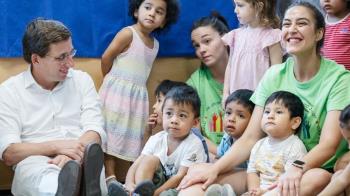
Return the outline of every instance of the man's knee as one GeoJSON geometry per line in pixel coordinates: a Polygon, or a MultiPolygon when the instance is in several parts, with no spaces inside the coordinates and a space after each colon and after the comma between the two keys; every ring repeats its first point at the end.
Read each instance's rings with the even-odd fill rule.
{"type": "Polygon", "coordinates": [[[330,181],[332,174],[323,169],[317,168],[316,169],[312,169],[306,172],[303,176],[301,182],[301,186],[300,195],[310,196],[311,195],[316,195],[324,189],[330,181]]]}
{"type": "Polygon", "coordinates": [[[12,186],[12,191],[14,195],[53,195],[56,193],[58,182],[57,184],[58,177],[60,170],[60,168],[53,166],[49,165],[46,168],[34,167],[29,170],[27,167],[17,168],[16,169],[12,186]]]}

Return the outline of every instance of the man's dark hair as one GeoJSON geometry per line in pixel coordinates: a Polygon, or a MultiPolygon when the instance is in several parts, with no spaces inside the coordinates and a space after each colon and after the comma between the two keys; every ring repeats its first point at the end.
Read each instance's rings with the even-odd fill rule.
{"type": "Polygon", "coordinates": [[[67,40],[71,37],[71,33],[67,27],[59,21],[43,19],[41,18],[37,18],[32,21],[27,25],[22,41],[23,53],[23,57],[26,62],[31,64],[31,58],[32,54],[37,54],[41,57],[45,57],[49,51],[50,44],[52,44],[67,40]]]}
{"type": "Polygon", "coordinates": [[[200,108],[201,104],[200,99],[197,92],[193,87],[189,86],[179,86],[171,89],[166,95],[162,109],[163,110],[167,100],[171,99],[172,100],[176,103],[174,104],[186,104],[191,105],[194,113],[195,118],[200,117],[200,108]]]}
{"type": "MultiPolygon", "coordinates": [[[[270,103],[274,102],[282,104],[283,106],[287,108],[290,113],[290,116],[291,118],[296,117],[300,117],[302,121],[300,125],[302,125],[304,113],[304,106],[300,98],[294,94],[286,91],[276,91],[269,96],[265,103],[265,107],[270,103]]],[[[299,126],[295,131],[296,134],[301,128],[301,126],[299,126]]]]}

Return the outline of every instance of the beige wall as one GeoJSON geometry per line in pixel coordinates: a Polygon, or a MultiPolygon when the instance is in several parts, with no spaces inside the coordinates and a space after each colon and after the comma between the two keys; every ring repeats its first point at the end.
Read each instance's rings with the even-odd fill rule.
{"type": "MultiPolygon", "coordinates": [[[[155,100],[154,97],[154,91],[159,82],[165,79],[180,81],[186,81],[187,79],[194,70],[198,68],[199,64],[198,60],[191,58],[158,58],[155,62],[152,70],[147,84],[149,93],[150,103],[151,108],[155,100]]],[[[15,58],[11,59],[0,59],[0,82],[4,81],[10,77],[19,73],[26,69],[27,69],[27,65],[22,58],[15,58]]],[[[100,69],[100,59],[86,58],[75,58],[76,68],[83,70],[89,73],[93,79],[95,83],[96,88],[98,89],[102,82],[102,75],[100,69]]],[[[0,161],[0,189],[10,189],[11,185],[12,177],[13,172],[6,166],[0,161]]],[[[125,165],[117,171],[117,175],[118,179],[123,179],[127,170],[128,166],[125,165]]]]}

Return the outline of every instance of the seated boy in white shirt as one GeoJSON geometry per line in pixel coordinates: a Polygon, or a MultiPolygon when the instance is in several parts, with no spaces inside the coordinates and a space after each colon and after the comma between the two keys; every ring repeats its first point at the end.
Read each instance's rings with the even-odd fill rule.
{"type": "Polygon", "coordinates": [[[198,137],[194,135],[191,129],[199,123],[200,109],[200,99],[196,91],[190,86],[173,87],[166,95],[162,108],[163,118],[163,126],[164,130],[150,137],[145,146],[141,154],[129,169],[126,179],[125,189],[117,185],[114,188],[113,195],[128,195],[128,192],[138,194],[144,196],[150,196],[157,195],[172,188],[171,193],[167,192],[168,195],[177,195],[175,189],[187,172],[189,166],[195,163],[202,163],[206,161],[206,155],[201,141],[198,137]]]}
{"type": "Polygon", "coordinates": [[[269,98],[266,100],[261,125],[262,130],[267,134],[267,137],[261,139],[255,144],[251,152],[247,171],[247,175],[249,195],[253,196],[264,195],[278,195],[276,189],[269,191],[273,185],[286,170],[286,169],[292,165],[296,166],[303,163],[301,160],[306,153],[306,149],[302,141],[295,135],[301,128],[302,119],[304,114],[304,107],[302,102],[298,96],[286,91],[278,91],[271,94],[269,98]]]}

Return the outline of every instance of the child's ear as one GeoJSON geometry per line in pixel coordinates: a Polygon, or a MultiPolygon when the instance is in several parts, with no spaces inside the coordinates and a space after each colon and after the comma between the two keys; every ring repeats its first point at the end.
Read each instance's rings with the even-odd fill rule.
{"type": "Polygon", "coordinates": [[[257,6],[256,6],[258,11],[261,12],[262,11],[264,7],[264,3],[262,2],[257,2],[257,6]]]}
{"type": "Polygon", "coordinates": [[[200,118],[198,117],[197,116],[194,120],[193,128],[194,127],[200,127],[200,118]]]}
{"type": "Polygon", "coordinates": [[[134,14],[133,14],[136,19],[138,18],[138,10],[137,8],[134,12],[134,14]]]}
{"type": "Polygon", "coordinates": [[[295,130],[299,127],[302,121],[302,118],[300,117],[294,117],[291,119],[292,125],[292,129],[295,130]]]}
{"type": "Polygon", "coordinates": [[[164,20],[160,26],[161,29],[163,29],[166,23],[166,22],[165,18],[164,20]]]}

